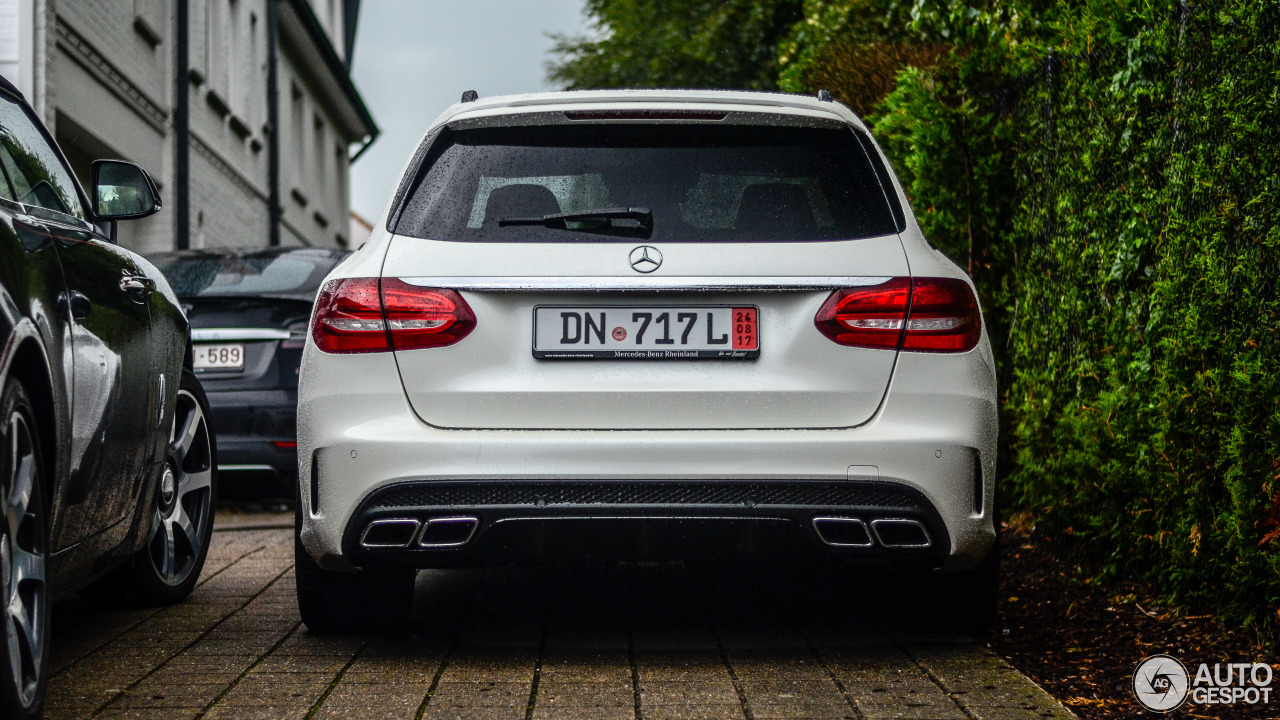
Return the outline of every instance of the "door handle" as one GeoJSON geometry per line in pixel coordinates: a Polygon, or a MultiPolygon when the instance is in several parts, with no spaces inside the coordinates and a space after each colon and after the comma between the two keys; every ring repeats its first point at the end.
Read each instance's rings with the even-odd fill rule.
{"type": "Polygon", "coordinates": [[[143,276],[126,275],[121,278],[119,287],[122,291],[146,295],[153,291],[155,287],[155,281],[143,276]]]}

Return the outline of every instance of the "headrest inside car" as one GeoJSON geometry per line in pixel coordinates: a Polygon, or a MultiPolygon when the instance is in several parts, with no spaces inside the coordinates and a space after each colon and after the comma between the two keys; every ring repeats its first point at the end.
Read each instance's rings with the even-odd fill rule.
{"type": "Polygon", "coordinates": [[[491,192],[487,201],[484,222],[485,227],[496,227],[499,220],[517,218],[534,218],[561,213],[561,208],[553,193],[547,187],[537,184],[525,183],[508,185],[496,189],[491,192]]]}
{"type": "Polygon", "coordinates": [[[792,183],[761,183],[747,186],[741,198],[736,223],[737,229],[752,228],[764,234],[790,235],[799,231],[811,231],[815,225],[812,206],[804,188],[792,183]]]}

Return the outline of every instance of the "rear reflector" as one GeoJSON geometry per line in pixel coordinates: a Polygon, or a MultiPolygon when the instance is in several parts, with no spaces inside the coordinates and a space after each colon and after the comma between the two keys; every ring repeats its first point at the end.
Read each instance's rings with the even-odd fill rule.
{"type": "Polygon", "coordinates": [[[847,346],[934,352],[967,352],[976,346],[981,334],[981,316],[974,294],[963,280],[948,278],[894,278],[877,286],[841,289],[831,294],[814,319],[820,332],[835,342],[847,346]]]}
{"type": "Polygon", "coordinates": [[[392,349],[404,350],[451,345],[463,339],[475,326],[475,317],[463,298],[454,290],[413,286],[395,278],[348,278],[327,282],[318,297],[312,323],[312,334],[318,349],[332,353],[384,352],[392,349]]]}

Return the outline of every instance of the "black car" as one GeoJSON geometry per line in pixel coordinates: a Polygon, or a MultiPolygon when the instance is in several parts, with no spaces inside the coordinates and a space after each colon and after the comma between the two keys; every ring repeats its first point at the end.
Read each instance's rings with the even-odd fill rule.
{"type": "Polygon", "coordinates": [[[214,439],[207,421],[207,402],[192,369],[188,324],[163,275],[145,259],[113,243],[114,221],[149,216],[160,209],[159,194],[144,170],[128,162],[103,160],[92,163],[92,195],[83,192],[49,133],[13,85],[0,76],[0,344],[0,585],[4,648],[0,655],[0,718],[38,717],[46,685],[51,604],[55,599],[91,585],[99,594],[126,588],[152,603],[174,603],[190,593],[202,569],[210,539],[217,482],[214,439]]]}
{"type": "Polygon", "coordinates": [[[212,410],[212,425],[219,440],[219,470],[235,474],[225,476],[227,489],[244,495],[281,494],[291,497],[297,473],[296,405],[299,368],[312,305],[321,281],[348,253],[342,250],[294,247],[251,250],[197,250],[159,254],[149,257],[168,279],[180,299],[192,326],[194,368],[207,392],[212,410]]]}

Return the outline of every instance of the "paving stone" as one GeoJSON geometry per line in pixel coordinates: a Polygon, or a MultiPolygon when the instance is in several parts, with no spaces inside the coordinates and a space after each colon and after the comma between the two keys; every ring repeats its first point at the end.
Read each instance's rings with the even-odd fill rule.
{"type": "Polygon", "coordinates": [[[197,676],[207,673],[233,673],[238,676],[258,661],[259,655],[229,654],[207,655],[183,653],[172,658],[155,672],[160,673],[175,673],[184,672],[191,676],[197,676]]]}
{"type": "Polygon", "coordinates": [[[189,683],[175,684],[144,681],[120,696],[112,703],[110,707],[129,708],[166,708],[173,707],[202,709],[226,690],[227,684],[197,684],[189,683]]]}
{"type": "Polygon", "coordinates": [[[1075,720],[1075,716],[1065,709],[1060,707],[1041,707],[1034,709],[999,707],[980,707],[970,708],[970,711],[977,720],[1075,720]]]}
{"type": "Polygon", "coordinates": [[[544,705],[562,707],[634,707],[635,697],[634,688],[630,682],[570,682],[544,679],[539,682],[535,707],[544,705]]]}
{"type": "Polygon", "coordinates": [[[934,705],[926,704],[865,704],[859,701],[856,706],[866,720],[967,720],[968,716],[958,707],[950,703],[934,705]]]}
{"type": "Polygon", "coordinates": [[[541,675],[544,682],[549,679],[565,682],[631,682],[632,672],[630,664],[625,656],[609,655],[575,655],[549,658],[544,658],[541,667],[541,675]]]}
{"type": "Polygon", "coordinates": [[[333,637],[325,637],[317,636],[305,631],[299,631],[285,639],[272,653],[283,655],[343,655],[350,657],[360,651],[367,641],[359,636],[333,637]]]}
{"type": "Polygon", "coordinates": [[[305,720],[311,709],[311,704],[244,706],[219,704],[202,716],[201,720],[305,720]]]}
{"type": "Polygon", "coordinates": [[[289,673],[329,673],[334,677],[350,662],[350,658],[346,656],[320,655],[284,655],[273,653],[263,658],[254,668],[254,672],[289,673]]]}
{"type": "Polygon", "coordinates": [[[539,705],[534,708],[532,720],[635,720],[634,706],[599,707],[579,706],[547,706],[539,705]]]}
{"type": "Polygon", "coordinates": [[[441,682],[437,686],[430,705],[450,707],[512,706],[516,705],[527,706],[531,689],[531,682],[441,682]]]}
{"type": "Polygon", "coordinates": [[[526,716],[527,704],[504,706],[481,706],[459,707],[443,706],[437,705],[433,702],[428,707],[421,720],[523,720],[526,716]]]}
{"type": "Polygon", "coordinates": [[[1070,712],[993,653],[964,636],[888,632],[874,620],[844,621],[794,596],[757,619],[759,603],[776,602],[762,584],[705,584],[693,574],[598,579],[573,571],[534,568],[422,572],[412,629],[398,636],[314,636],[300,625],[294,588],[292,532],[286,529],[216,533],[203,582],[187,602],[159,610],[111,610],[69,598],[55,612],[47,720],[128,720],[305,720],[315,707],[311,720],[411,720],[426,703],[423,720],[525,720],[536,670],[540,671],[532,715],[535,720],[636,720],[633,661],[645,720],[743,719],[735,677],[755,720],[1071,720],[1070,712]],[[806,618],[800,632],[773,620],[784,610],[806,618]]]}
{"type": "Polygon", "coordinates": [[[531,681],[537,662],[537,656],[533,654],[512,654],[476,653],[458,652],[449,662],[441,676],[441,682],[524,682],[531,681]]]}
{"type": "Polygon", "coordinates": [[[647,681],[641,680],[640,685],[641,707],[646,708],[652,705],[704,705],[741,703],[736,691],[731,681],[703,682],[647,681]]]}
{"type": "Polygon", "coordinates": [[[718,654],[676,653],[677,654],[643,655],[636,658],[637,673],[641,682],[658,681],[684,681],[688,682],[726,680],[730,678],[729,672],[718,654]]]}
{"type": "Polygon", "coordinates": [[[653,706],[642,704],[641,709],[643,717],[647,720],[734,720],[747,717],[741,705],[737,703],[729,704],[681,704],[659,705],[653,706]]]}
{"type": "Polygon", "coordinates": [[[831,718],[854,714],[853,708],[842,698],[804,698],[796,697],[765,700],[749,699],[748,705],[752,712],[752,716],[758,720],[766,720],[778,718],[831,718]]]}
{"type": "Polygon", "coordinates": [[[297,674],[296,673],[247,675],[218,702],[219,705],[268,706],[281,706],[291,708],[297,705],[311,706],[325,691],[332,679],[299,680],[297,674]]]}
{"type": "Polygon", "coordinates": [[[377,688],[366,686],[339,685],[332,690],[318,710],[314,718],[323,718],[361,720],[371,720],[375,718],[395,719],[409,719],[414,718],[427,692],[428,687],[414,687],[411,691],[389,692],[390,688],[377,688]]]}
{"type": "Polygon", "coordinates": [[[94,720],[190,720],[199,717],[198,710],[187,708],[135,708],[131,709],[107,709],[94,716],[94,720]]]}

